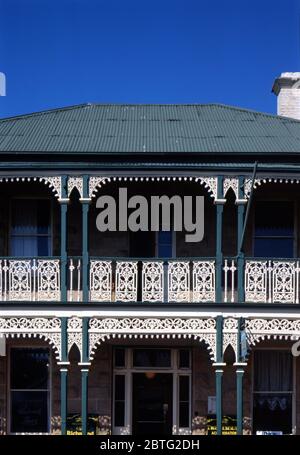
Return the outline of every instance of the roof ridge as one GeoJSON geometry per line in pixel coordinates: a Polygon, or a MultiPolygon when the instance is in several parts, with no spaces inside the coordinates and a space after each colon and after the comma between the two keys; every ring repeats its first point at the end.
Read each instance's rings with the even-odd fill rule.
{"type": "Polygon", "coordinates": [[[300,123],[300,120],[275,114],[268,113],[255,110],[247,108],[243,108],[238,106],[230,105],[222,103],[94,103],[88,102],[75,105],[47,109],[30,113],[22,114],[17,115],[8,117],[0,118],[0,122],[4,122],[8,121],[34,117],[44,115],[50,114],[56,112],[61,112],[83,108],[98,106],[111,106],[137,107],[164,106],[169,107],[173,106],[192,107],[217,107],[229,110],[233,110],[241,112],[256,114],[262,116],[271,118],[275,118],[283,120],[287,120],[291,122],[300,123]]]}

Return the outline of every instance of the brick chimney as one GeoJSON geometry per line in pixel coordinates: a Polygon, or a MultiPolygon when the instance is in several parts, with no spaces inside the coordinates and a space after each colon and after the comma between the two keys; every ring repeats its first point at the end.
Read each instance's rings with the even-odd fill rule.
{"type": "Polygon", "coordinates": [[[277,114],[283,116],[292,118],[300,120],[300,72],[285,72],[280,75],[275,81],[272,88],[272,92],[277,96],[277,114]]]}

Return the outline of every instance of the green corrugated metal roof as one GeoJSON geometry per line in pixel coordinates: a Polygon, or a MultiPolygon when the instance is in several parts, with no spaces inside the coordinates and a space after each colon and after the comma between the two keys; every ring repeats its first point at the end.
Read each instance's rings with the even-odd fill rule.
{"type": "Polygon", "coordinates": [[[125,105],[103,104],[87,104],[29,114],[0,120],[0,152],[73,153],[142,153],[258,153],[262,154],[279,153],[300,153],[300,121],[219,104],[199,105],[125,105]]]}

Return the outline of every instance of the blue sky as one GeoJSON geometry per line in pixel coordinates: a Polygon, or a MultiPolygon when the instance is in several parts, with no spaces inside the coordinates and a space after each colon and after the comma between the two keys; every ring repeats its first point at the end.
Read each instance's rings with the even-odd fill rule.
{"type": "Polygon", "coordinates": [[[6,73],[7,87],[7,97],[0,97],[0,117],[8,116],[52,108],[88,102],[131,103],[200,103],[219,102],[272,113],[276,113],[276,98],[271,93],[272,81],[283,71],[300,71],[300,0],[188,0],[0,0],[0,71],[6,73]]]}

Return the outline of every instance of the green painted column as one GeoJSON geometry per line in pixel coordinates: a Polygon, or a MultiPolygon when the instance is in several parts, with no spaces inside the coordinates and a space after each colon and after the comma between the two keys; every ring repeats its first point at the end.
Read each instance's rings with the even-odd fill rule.
{"type": "Polygon", "coordinates": [[[222,284],[223,262],[222,244],[223,228],[223,206],[226,201],[223,197],[223,177],[218,175],[217,180],[217,198],[215,199],[216,211],[216,302],[221,304],[222,300],[222,284]]]}
{"type": "Polygon", "coordinates": [[[240,367],[238,367],[236,371],[236,386],[237,408],[237,435],[242,435],[243,433],[243,381],[244,369],[240,367]]]}
{"type": "Polygon", "coordinates": [[[69,201],[67,191],[67,177],[68,176],[64,175],[60,178],[62,179],[62,184],[60,204],[61,215],[60,250],[60,269],[61,291],[61,302],[67,302],[67,210],[69,201]]]}
{"type": "Polygon", "coordinates": [[[88,238],[89,234],[89,226],[88,219],[90,199],[89,196],[89,178],[87,175],[83,175],[83,198],[81,199],[82,207],[82,286],[83,302],[88,304],[89,298],[89,244],[88,238]]]}
{"type": "Polygon", "coordinates": [[[60,389],[61,395],[61,434],[66,436],[67,432],[67,420],[68,398],[67,394],[68,378],[68,364],[69,366],[68,357],[68,335],[67,331],[68,319],[67,317],[62,317],[61,320],[61,362],[59,362],[60,368],[60,375],[61,385],[60,389]]]}
{"type": "Polygon", "coordinates": [[[217,431],[217,435],[222,435],[222,419],[223,415],[222,402],[222,387],[223,369],[221,368],[216,368],[215,372],[216,378],[216,411],[217,431]]]}
{"type": "Polygon", "coordinates": [[[66,368],[61,367],[60,369],[61,391],[61,431],[62,436],[67,434],[67,401],[68,403],[67,397],[68,375],[68,369],[66,368]]]}
{"type": "Polygon", "coordinates": [[[82,362],[80,363],[81,369],[81,407],[82,429],[82,434],[85,435],[87,434],[88,424],[88,376],[90,363],[89,360],[89,338],[88,334],[89,322],[89,318],[85,317],[82,320],[82,362]]]}
{"type": "Polygon", "coordinates": [[[237,272],[238,294],[238,303],[244,303],[244,253],[240,248],[243,234],[245,215],[245,205],[247,201],[245,197],[244,186],[244,178],[240,176],[238,180],[239,180],[238,193],[238,199],[236,200],[237,210],[238,210],[237,217],[237,272]]]}
{"type": "Polygon", "coordinates": [[[84,369],[82,367],[81,372],[81,388],[82,404],[81,408],[82,426],[82,434],[86,436],[88,427],[87,428],[88,420],[88,372],[88,368],[84,369]]]}
{"type": "Polygon", "coordinates": [[[217,316],[216,321],[216,363],[214,364],[215,370],[216,392],[216,413],[217,431],[217,435],[222,435],[223,405],[222,387],[223,369],[224,365],[223,360],[223,316],[217,316]]]}

